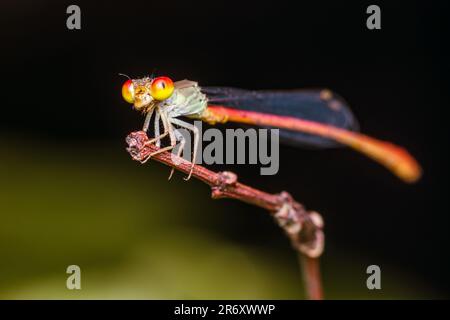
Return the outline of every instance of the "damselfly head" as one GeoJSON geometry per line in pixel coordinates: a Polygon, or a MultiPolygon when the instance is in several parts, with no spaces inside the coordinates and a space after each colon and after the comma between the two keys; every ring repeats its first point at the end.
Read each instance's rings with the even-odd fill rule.
{"type": "Polygon", "coordinates": [[[163,101],[171,97],[174,91],[174,83],[169,77],[160,77],[152,78],[146,77],[139,79],[130,79],[125,82],[122,87],[122,95],[125,101],[133,105],[136,110],[145,112],[147,108],[152,102],[163,101]]]}
{"type": "Polygon", "coordinates": [[[130,79],[125,82],[122,87],[122,95],[125,101],[129,103],[133,104],[134,108],[139,111],[144,111],[150,104],[154,100],[151,95],[150,90],[152,79],[147,77],[140,79],[130,79]]]}

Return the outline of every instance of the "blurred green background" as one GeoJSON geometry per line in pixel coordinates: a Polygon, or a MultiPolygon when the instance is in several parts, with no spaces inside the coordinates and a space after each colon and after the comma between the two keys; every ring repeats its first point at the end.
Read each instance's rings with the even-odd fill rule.
{"type": "MultiPolygon", "coordinates": [[[[257,209],[265,227],[278,235],[270,242],[261,235],[258,241],[235,241],[232,229],[234,224],[244,223],[254,217],[244,217],[249,206],[229,200],[210,200],[208,187],[195,180],[184,182],[178,172],[170,182],[166,181],[170,169],[151,161],[143,166],[131,160],[122,145],[99,141],[87,146],[75,145],[65,148],[59,145],[43,144],[37,140],[15,138],[0,140],[0,174],[2,181],[0,192],[0,299],[114,299],[118,298],[149,299],[293,299],[304,298],[302,283],[295,254],[290,248],[288,241],[265,211],[257,209]],[[66,285],[66,267],[73,264],[81,267],[81,290],[67,290],[66,285]],[[239,210],[228,210],[232,201],[239,210]]],[[[421,281],[420,276],[398,268],[385,261],[381,264],[383,275],[381,292],[367,290],[364,257],[370,260],[370,253],[340,252],[329,245],[322,260],[326,297],[331,299],[354,298],[435,298],[441,296],[421,281]]],[[[259,234],[250,224],[247,228],[249,234],[259,234]]]]}

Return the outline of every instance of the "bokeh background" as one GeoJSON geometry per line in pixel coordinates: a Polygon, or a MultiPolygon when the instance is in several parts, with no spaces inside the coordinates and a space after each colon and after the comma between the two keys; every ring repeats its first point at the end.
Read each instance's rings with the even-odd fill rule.
{"type": "Polygon", "coordinates": [[[326,298],[337,299],[372,299],[449,298],[450,286],[448,191],[448,85],[444,82],[449,70],[444,2],[430,1],[377,2],[382,11],[382,30],[370,31],[365,27],[367,0],[357,4],[332,1],[203,1],[19,1],[3,0],[0,5],[1,108],[0,126],[0,299],[92,298],[128,298],[147,299],[184,298],[244,298],[295,299],[304,297],[296,256],[284,235],[265,211],[231,200],[210,200],[208,188],[196,180],[185,182],[179,173],[168,183],[169,169],[152,161],[143,166],[131,160],[125,150],[124,136],[142,125],[143,118],[121,99],[120,88],[124,79],[118,72],[138,77],[152,73],[196,80],[202,85],[219,85],[258,89],[326,87],[338,92],[350,103],[365,133],[405,146],[422,164],[425,176],[415,185],[405,185],[379,165],[348,149],[310,150],[281,147],[279,174],[261,177],[257,166],[212,166],[212,170],[234,170],[241,181],[271,192],[286,190],[310,209],[318,210],[325,219],[327,241],[322,266],[326,298]],[[82,271],[82,290],[68,291],[65,286],[67,265],[78,264],[82,271]],[[66,7],[72,3],[82,7],[82,30],[66,30],[66,7]],[[366,268],[375,263],[382,269],[382,291],[369,291],[366,287],[366,268]]]}

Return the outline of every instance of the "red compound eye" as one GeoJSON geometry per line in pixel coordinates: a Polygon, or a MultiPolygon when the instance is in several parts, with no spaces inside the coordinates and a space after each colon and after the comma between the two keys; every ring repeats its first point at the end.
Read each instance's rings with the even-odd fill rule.
{"type": "Polygon", "coordinates": [[[150,90],[151,96],[156,100],[161,101],[166,99],[170,97],[172,94],[174,90],[174,84],[172,80],[170,78],[166,77],[158,77],[154,79],[153,79],[150,90]]]}
{"type": "Polygon", "coordinates": [[[132,104],[133,102],[134,104],[134,88],[132,80],[128,80],[123,84],[122,89],[122,95],[125,101],[132,104]]]}

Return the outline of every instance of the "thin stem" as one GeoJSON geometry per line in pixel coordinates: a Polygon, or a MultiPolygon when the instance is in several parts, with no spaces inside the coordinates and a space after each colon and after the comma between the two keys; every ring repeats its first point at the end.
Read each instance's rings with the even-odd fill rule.
{"type": "MultiPolygon", "coordinates": [[[[323,223],[321,216],[316,212],[307,210],[286,192],[278,194],[270,194],[238,182],[237,175],[231,172],[214,172],[199,165],[195,165],[192,172],[192,176],[210,186],[212,191],[212,199],[227,198],[236,199],[268,210],[289,238],[293,247],[303,258],[303,272],[306,285],[307,296],[311,299],[322,299],[322,292],[318,258],[323,251],[324,244],[323,223]]],[[[128,146],[127,150],[135,161],[145,162],[149,155],[160,149],[150,142],[144,131],[131,132],[126,139],[128,146]]],[[[191,162],[169,152],[164,152],[154,155],[153,159],[187,174],[191,171],[191,162]]]]}
{"type": "Polygon", "coordinates": [[[299,254],[299,262],[302,267],[303,273],[304,282],[306,287],[305,291],[309,293],[308,294],[309,299],[314,300],[323,300],[323,292],[322,288],[320,271],[319,260],[318,258],[312,258],[305,255],[299,254]]]}

